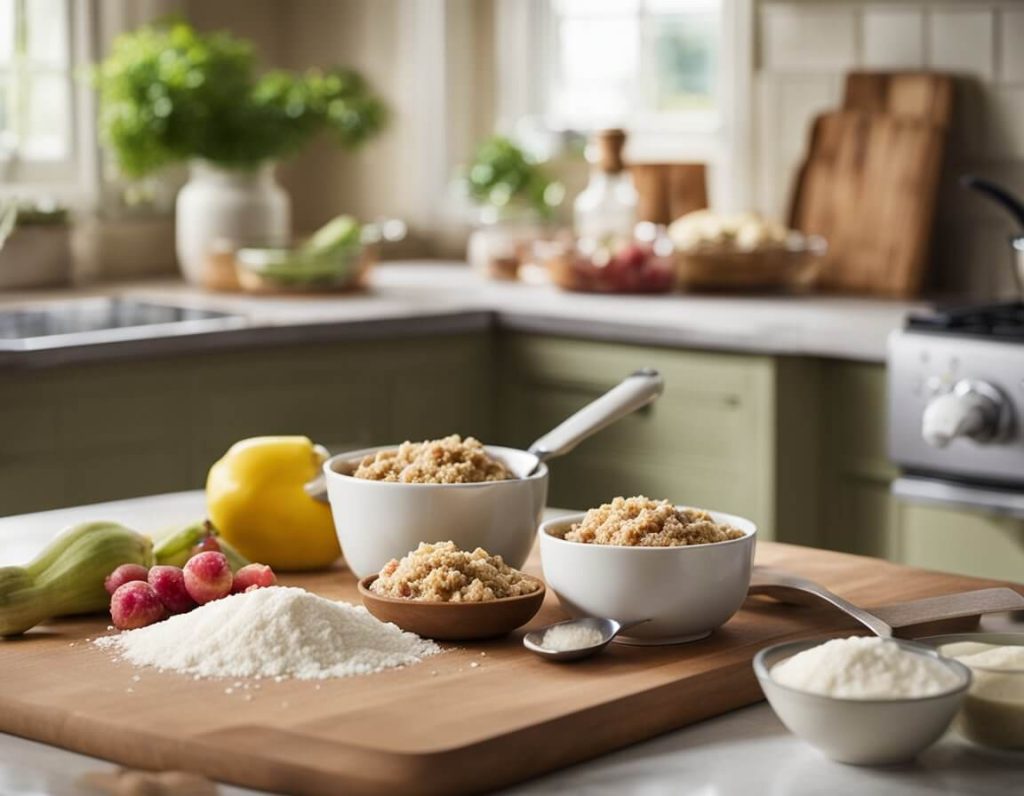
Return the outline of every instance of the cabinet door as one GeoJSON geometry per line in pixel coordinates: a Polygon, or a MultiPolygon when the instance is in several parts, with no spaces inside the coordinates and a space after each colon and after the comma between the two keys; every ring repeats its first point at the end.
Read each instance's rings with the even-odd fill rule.
{"type": "Polygon", "coordinates": [[[493,417],[491,338],[483,334],[274,347],[13,373],[0,384],[0,515],[202,487],[209,467],[235,440],[256,435],[304,434],[336,451],[459,432],[491,438],[493,417]]]}
{"type": "Polygon", "coordinates": [[[899,509],[899,526],[895,537],[896,557],[900,562],[914,566],[982,577],[997,578],[1018,582],[1024,581],[1024,521],[949,508],[937,508],[920,505],[901,505],[899,509]]]}
{"type": "Polygon", "coordinates": [[[823,544],[835,549],[866,555],[891,558],[895,555],[894,540],[898,521],[895,502],[890,493],[890,484],[898,471],[889,463],[886,448],[886,382],[884,366],[872,364],[825,362],[824,367],[823,394],[824,422],[822,432],[824,475],[818,514],[823,544]]]}
{"type": "Polygon", "coordinates": [[[772,362],[766,358],[687,352],[539,337],[518,336],[505,339],[501,355],[500,427],[508,444],[524,447],[635,370],[647,366],[659,369],[666,380],[665,393],[654,404],[603,430],[563,458],[551,463],[551,504],[569,508],[588,508],[620,495],[642,494],[749,516],[770,532],[772,467],[772,362]]]}

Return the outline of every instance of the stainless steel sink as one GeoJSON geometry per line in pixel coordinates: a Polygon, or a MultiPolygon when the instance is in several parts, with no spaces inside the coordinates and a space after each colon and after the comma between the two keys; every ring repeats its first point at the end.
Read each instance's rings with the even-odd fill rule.
{"type": "Polygon", "coordinates": [[[189,308],[124,298],[96,297],[0,308],[0,351],[17,351],[74,346],[211,332],[244,327],[247,323],[244,316],[203,309],[189,308]]]}

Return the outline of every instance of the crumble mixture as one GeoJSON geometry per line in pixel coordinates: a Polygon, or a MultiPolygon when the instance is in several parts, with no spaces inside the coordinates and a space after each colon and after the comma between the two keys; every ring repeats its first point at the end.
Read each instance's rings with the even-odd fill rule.
{"type": "Polygon", "coordinates": [[[353,474],[357,478],[372,480],[411,483],[453,484],[508,480],[515,477],[504,463],[490,456],[479,441],[472,437],[462,438],[458,435],[451,435],[445,438],[415,443],[407,441],[401,444],[397,449],[378,452],[363,459],[353,474]]]}
{"type": "Polygon", "coordinates": [[[417,549],[398,560],[393,559],[385,565],[369,589],[379,596],[439,602],[479,602],[528,594],[536,591],[541,587],[536,580],[524,577],[521,572],[505,564],[501,556],[492,556],[480,547],[471,552],[459,550],[452,541],[430,544],[421,542],[417,549]]]}
{"type": "Polygon", "coordinates": [[[743,532],[712,520],[708,512],[689,508],[679,510],[668,500],[657,501],[643,496],[624,498],[619,496],[610,503],[589,510],[580,522],[574,523],[564,536],[567,541],[594,544],[624,546],[668,547],[707,544],[743,538],[743,532]]]}

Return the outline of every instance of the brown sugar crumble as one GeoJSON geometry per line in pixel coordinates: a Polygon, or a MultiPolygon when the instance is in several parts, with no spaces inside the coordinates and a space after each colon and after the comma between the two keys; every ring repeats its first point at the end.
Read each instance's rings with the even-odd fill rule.
{"type": "Polygon", "coordinates": [[[505,564],[501,556],[492,556],[479,547],[472,552],[461,550],[451,541],[429,544],[424,542],[400,560],[392,559],[382,570],[369,589],[377,595],[388,597],[440,602],[480,602],[529,594],[538,590],[540,586],[536,580],[505,564]]]}
{"type": "Polygon", "coordinates": [[[580,522],[573,524],[563,537],[567,541],[590,544],[626,546],[667,547],[708,544],[742,538],[744,533],[728,525],[716,523],[707,512],[697,509],[678,509],[668,500],[657,501],[643,496],[625,498],[615,497],[610,503],[589,510],[580,522]]]}
{"type": "Polygon", "coordinates": [[[504,463],[490,456],[479,441],[472,437],[461,438],[458,434],[439,439],[421,442],[404,442],[397,449],[382,451],[365,457],[354,472],[354,477],[369,480],[409,483],[442,484],[456,484],[508,480],[515,477],[504,463]]]}

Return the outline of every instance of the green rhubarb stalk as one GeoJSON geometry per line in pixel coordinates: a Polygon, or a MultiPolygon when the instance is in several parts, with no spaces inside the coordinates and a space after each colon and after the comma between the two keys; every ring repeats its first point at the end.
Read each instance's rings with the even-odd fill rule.
{"type": "Polygon", "coordinates": [[[209,520],[203,520],[170,532],[155,544],[154,553],[157,564],[183,567],[190,557],[195,547],[210,537],[215,538],[220,551],[225,555],[233,572],[252,562],[239,553],[235,548],[222,538],[209,520]]]}

